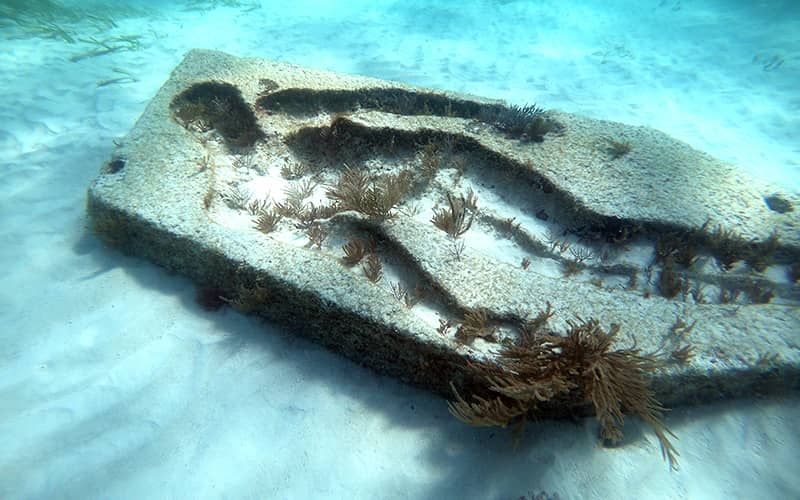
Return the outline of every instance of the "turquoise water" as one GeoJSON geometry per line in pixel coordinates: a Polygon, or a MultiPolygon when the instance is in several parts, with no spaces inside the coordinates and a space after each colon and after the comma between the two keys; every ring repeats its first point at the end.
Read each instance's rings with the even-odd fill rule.
{"type": "MultiPolygon", "coordinates": [[[[503,431],[469,429],[452,420],[441,400],[369,372],[277,329],[264,339],[262,323],[230,313],[215,315],[198,310],[190,282],[105,248],[85,231],[85,188],[189,48],[206,48],[507,100],[659,129],[788,191],[800,192],[800,117],[800,6],[795,2],[671,1],[640,2],[477,1],[464,3],[411,1],[313,2],[4,2],[0,7],[0,88],[5,99],[0,109],[0,254],[3,260],[0,313],[5,325],[0,352],[0,432],[7,442],[0,456],[0,496],[7,498],[308,498],[517,498],[543,491],[565,498],[790,498],[800,496],[796,477],[799,413],[796,399],[740,402],[672,412],[667,422],[680,437],[682,471],[671,474],[660,459],[656,442],[642,438],[618,450],[598,447],[594,422],[548,422],[534,428],[516,452],[503,431]]],[[[625,432],[642,437],[649,432],[632,421],[625,432]]]]}

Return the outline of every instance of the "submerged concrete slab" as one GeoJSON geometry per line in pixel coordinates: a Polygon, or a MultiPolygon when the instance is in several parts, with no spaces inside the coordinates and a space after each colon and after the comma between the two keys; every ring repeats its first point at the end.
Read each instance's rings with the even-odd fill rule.
{"type": "MultiPolygon", "coordinates": [[[[542,128],[515,131],[505,107],[496,101],[207,51],[194,50],[178,66],[89,189],[88,208],[96,232],[109,243],[195,279],[208,303],[220,300],[244,312],[263,315],[376,370],[451,397],[451,380],[465,391],[480,391],[482,382],[466,361],[493,361],[498,350],[519,341],[521,325],[551,305],[548,332],[564,332],[567,320],[596,318],[607,329],[619,324],[618,344],[662,354],[663,366],[653,373],[652,385],[660,402],[671,405],[798,387],[800,359],[800,312],[796,280],[800,255],[800,200],[660,132],[553,111],[532,113],[542,128]],[[437,217],[443,227],[452,213],[465,219],[456,238],[430,222],[437,217]],[[358,264],[347,264],[342,246],[367,249],[358,264]]],[[[585,400],[555,400],[541,406],[543,414],[570,413],[585,400]]]]}

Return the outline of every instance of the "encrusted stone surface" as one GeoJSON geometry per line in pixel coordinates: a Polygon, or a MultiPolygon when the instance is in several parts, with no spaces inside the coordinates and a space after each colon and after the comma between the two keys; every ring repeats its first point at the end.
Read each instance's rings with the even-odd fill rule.
{"type": "Polygon", "coordinates": [[[244,311],[270,317],[359,362],[448,396],[450,380],[465,380],[465,360],[491,358],[503,340],[514,341],[514,323],[551,305],[556,312],[549,325],[558,332],[575,316],[621,325],[619,344],[668,353],[679,345],[692,345],[694,356],[686,363],[668,363],[652,380],[659,398],[668,405],[798,387],[800,324],[797,287],[785,275],[800,253],[800,208],[782,213],[769,208],[764,199],[776,194],[798,208],[798,197],[765,184],[658,131],[551,111],[548,116],[565,127],[560,133],[548,133],[541,142],[514,140],[473,116],[470,106],[497,106],[495,101],[431,91],[383,81],[198,50],[190,52],[158,93],[88,192],[88,209],[98,233],[113,245],[186,275],[244,311]],[[250,201],[286,202],[286,189],[297,189],[307,180],[312,193],[304,203],[324,204],[326,192],[346,167],[366,169],[373,177],[406,169],[420,177],[426,146],[433,144],[441,163],[439,170],[401,203],[393,217],[378,221],[349,210],[314,222],[329,235],[319,247],[309,244],[300,220],[285,216],[274,233],[257,232],[245,205],[237,206],[230,193],[236,188],[250,201]],[[730,271],[721,271],[710,254],[700,249],[698,263],[679,271],[685,287],[673,298],[659,296],[660,265],[649,267],[657,238],[672,231],[710,235],[711,229],[761,242],[776,230],[780,241],[767,270],[759,274],[740,262],[730,271]],[[174,99],[192,86],[206,82],[235,86],[258,122],[259,136],[251,148],[225,141],[209,124],[182,121],[175,113],[174,99]],[[462,194],[469,188],[478,194],[479,211],[470,230],[456,241],[430,223],[434,203],[446,208],[445,193],[462,194]],[[341,245],[353,236],[376,241],[374,251],[384,264],[385,278],[373,284],[358,267],[343,264],[341,245]],[[438,102],[453,102],[446,115],[389,113],[374,101],[375,89],[412,98],[437,112],[438,102]],[[467,309],[484,309],[498,333],[495,340],[460,341],[453,334],[467,309]],[[411,291],[417,283],[426,291],[410,309],[391,293],[393,282],[411,291]],[[607,152],[608,139],[631,142],[632,151],[616,160],[607,152]],[[592,253],[575,273],[561,273],[580,248],[592,253]],[[685,339],[676,340],[670,329],[678,319],[696,326],[685,339]],[[750,295],[774,289],[772,303],[760,304],[750,295]],[[456,326],[441,335],[438,320],[450,320],[456,326]],[[456,257],[458,241],[464,241],[463,253],[456,257]]]}

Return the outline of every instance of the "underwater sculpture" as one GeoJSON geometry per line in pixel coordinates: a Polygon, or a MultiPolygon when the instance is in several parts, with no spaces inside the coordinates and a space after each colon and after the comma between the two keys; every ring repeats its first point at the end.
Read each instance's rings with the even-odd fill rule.
{"type": "Polygon", "coordinates": [[[624,413],[637,415],[652,427],[671,466],[677,454],[661,421],[663,406],[798,387],[798,352],[795,346],[800,318],[796,271],[800,250],[797,196],[782,192],[655,130],[600,121],[528,105],[519,107],[481,98],[432,91],[384,81],[196,50],[186,55],[88,191],[88,210],[95,232],[108,243],[191,277],[198,283],[203,303],[212,308],[223,304],[291,326],[295,331],[378,371],[434,391],[449,399],[452,413],[471,425],[522,425],[526,418],[597,414],[603,439],[618,443],[624,413]]]}

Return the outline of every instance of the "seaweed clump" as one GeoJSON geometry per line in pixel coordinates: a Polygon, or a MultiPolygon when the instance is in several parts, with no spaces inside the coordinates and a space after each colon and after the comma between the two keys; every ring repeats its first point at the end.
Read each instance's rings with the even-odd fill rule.
{"type": "Polygon", "coordinates": [[[538,142],[542,142],[546,133],[563,131],[563,125],[550,118],[542,108],[533,104],[521,106],[513,105],[490,108],[481,113],[481,120],[490,123],[513,138],[538,142]]]}
{"type": "Polygon", "coordinates": [[[683,277],[676,272],[673,257],[669,255],[664,261],[663,267],[658,280],[658,286],[660,294],[666,298],[675,298],[685,285],[685,281],[683,277]]]}
{"type": "Polygon", "coordinates": [[[746,240],[740,235],[731,230],[725,229],[719,224],[714,231],[709,233],[707,230],[708,222],[701,227],[701,232],[707,234],[708,245],[720,268],[724,271],[731,270],[736,262],[743,260],[754,270],[762,273],[766,268],[774,263],[774,255],[780,247],[780,239],[777,231],[772,231],[768,237],[762,240],[746,240]]]}
{"type": "Polygon", "coordinates": [[[749,250],[745,258],[748,265],[754,270],[758,272],[762,272],[774,262],[774,253],[778,250],[780,245],[778,231],[773,231],[766,239],[759,241],[751,241],[749,245],[749,250]]]}
{"type": "Polygon", "coordinates": [[[335,185],[330,187],[327,191],[326,195],[344,210],[354,210],[371,218],[380,219],[392,218],[395,214],[395,208],[402,200],[409,189],[411,180],[409,171],[403,171],[396,175],[389,175],[379,178],[373,178],[359,169],[346,167],[335,185]]]}
{"type": "MultiPolygon", "coordinates": [[[[724,228],[719,224],[715,230],[708,235],[708,246],[715,257],[718,265],[724,271],[728,271],[732,269],[735,263],[741,260],[747,256],[749,252],[748,242],[733,231],[724,228]]],[[[707,222],[701,229],[705,233],[708,224],[707,222]]]]}
{"type": "Polygon", "coordinates": [[[435,208],[431,222],[438,228],[444,231],[453,238],[458,238],[467,232],[470,228],[474,219],[474,210],[471,210],[469,215],[467,214],[469,207],[469,201],[463,196],[457,198],[453,197],[448,191],[447,198],[449,209],[443,208],[435,208]]]}
{"type": "Polygon", "coordinates": [[[636,347],[611,350],[620,326],[614,324],[607,333],[594,318],[587,321],[568,321],[569,328],[564,336],[541,333],[523,335],[517,343],[504,346],[494,362],[470,362],[469,366],[490,391],[485,398],[475,394],[470,402],[464,399],[451,384],[456,399],[448,404],[452,414],[467,424],[475,426],[504,426],[517,421],[520,434],[526,418],[535,414],[543,403],[556,401],[560,404],[592,405],[601,427],[601,436],[609,445],[621,442],[624,413],[636,414],[653,429],[660,442],[663,456],[674,470],[677,466],[677,451],[667,437],[672,434],[661,421],[665,409],[657,400],[647,381],[647,376],[661,365],[654,355],[641,354],[636,347]]]}
{"type": "Polygon", "coordinates": [[[606,148],[606,152],[612,160],[618,159],[626,155],[631,152],[633,148],[631,142],[625,139],[621,140],[616,140],[610,137],[605,139],[607,143],[606,148]]]}
{"type": "Polygon", "coordinates": [[[658,237],[655,248],[655,256],[656,260],[662,263],[671,258],[673,262],[679,264],[685,268],[691,267],[695,262],[698,256],[700,245],[695,235],[689,231],[675,231],[662,234],[658,237]]]}
{"type": "Polygon", "coordinates": [[[588,221],[583,226],[570,228],[573,232],[582,238],[597,241],[604,241],[616,245],[623,245],[642,232],[643,228],[639,223],[631,221],[627,221],[618,217],[609,217],[588,221]]]}

